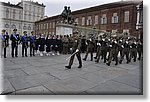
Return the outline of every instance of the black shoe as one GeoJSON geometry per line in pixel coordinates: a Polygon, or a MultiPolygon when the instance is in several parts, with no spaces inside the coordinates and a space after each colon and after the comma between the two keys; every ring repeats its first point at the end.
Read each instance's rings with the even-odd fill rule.
{"type": "Polygon", "coordinates": [[[114,64],[117,65],[118,65],[118,63],[114,64]]]}
{"type": "Polygon", "coordinates": [[[133,61],[136,62],[136,59],[133,61]]]}
{"type": "Polygon", "coordinates": [[[17,57],[19,56],[14,56],[17,57]]]}
{"type": "Polygon", "coordinates": [[[106,63],[106,65],[110,66],[110,63],[106,63]]]}
{"type": "Polygon", "coordinates": [[[86,61],[85,57],[83,60],[86,61]]]}
{"type": "Polygon", "coordinates": [[[89,60],[92,61],[93,61],[93,59],[89,60]]]}
{"type": "Polygon", "coordinates": [[[128,64],[129,62],[130,61],[125,62],[128,64]]]}
{"type": "Polygon", "coordinates": [[[100,61],[96,60],[94,61],[97,63],[100,61]]]}
{"type": "Polygon", "coordinates": [[[120,59],[119,64],[122,64],[122,61],[120,59]]]}
{"type": "Polygon", "coordinates": [[[65,66],[66,68],[71,69],[71,66],[65,66]]]}
{"type": "Polygon", "coordinates": [[[5,55],[4,58],[7,58],[5,55]]]}
{"type": "Polygon", "coordinates": [[[78,68],[82,68],[82,65],[79,65],[78,68]]]}
{"type": "Polygon", "coordinates": [[[106,61],[103,62],[106,63],[106,61]]]}
{"type": "Polygon", "coordinates": [[[33,56],[35,56],[34,54],[33,56]]]}
{"type": "Polygon", "coordinates": [[[97,59],[97,57],[94,57],[94,59],[97,59]]]}
{"type": "Polygon", "coordinates": [[[21,56],[24,57],[24,55],[21,56]]]}
{"type": "Polygon", "coordinates": [[[24,57],[29,57],[27,55],[24,57]]]}

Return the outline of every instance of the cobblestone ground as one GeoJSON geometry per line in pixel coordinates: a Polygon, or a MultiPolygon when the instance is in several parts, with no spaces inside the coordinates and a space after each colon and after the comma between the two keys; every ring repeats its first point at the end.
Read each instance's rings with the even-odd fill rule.
{"type": "MultiPolygon", "coordinates": [[[[18,58],[11,58],[9,54],[8,53],[8,57],[5,59],[0,58],[2,62],[4,62],[2,70],[1,79],[3,83],[3,89],[2,94],[9,94],[13,95],[17,94],[47,94],[51,95],[56,94],[81,94],[85,95],[90,94],[142,94],[142,67],[140,67],[140,63],[139,61],[126,64],[125,61],[121,64],[115,66],[115,62],[111,62],[111,66],[107,66],[101,61],[98,63],[93,62],[95,61],[90,61],[90,57],[87,58],[87,61],[83,61],[83,68],[79,69],[77,68],[78,66],[78,62],[76,58],[72,67],[72,69],[66,69],[65,66],[68,65],[68,61],[65,59],[71,55],[49,56],[45,56],[41,57],[38,55],[34,57],[26,57],[22,58],[20,52],[18,58]]],[[[86,54],[82,54],[82,59],[83,57],[86,54]]],[[[10,49],[7,50],[10,51],[10,49]]]]}

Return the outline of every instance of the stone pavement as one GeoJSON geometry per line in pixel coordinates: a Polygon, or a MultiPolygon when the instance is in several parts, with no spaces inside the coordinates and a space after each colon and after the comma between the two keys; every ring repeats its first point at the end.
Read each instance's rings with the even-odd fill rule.
{"type": "MultiPolygon", "coordinates": [[[[102,61],[99,63],[95,63],[94,61],[90,61],[88,56],[87,61],[83,61],[83,68],[79,69],[77,68],[78,66],[78,62],[76,58],[74,63],[72,67],[72,69],[66,69],[65,66],[68,65],[68,61],[64,60],[71,55],[61,55],[59,56],[46,56],[42,57],[38,56],[34,57],[25,57],[23,58],[19,56],[18,58],[13,58],[9,57],[5,59],[1,59],[4,63],[2,70],[1,80],[3,83],[3,90],[2,94],[12,94],[10,95],[19,94],[46,94],[50,95],[61,94],[75,94],[79,95],[96,94],[142,94],[142,88],[143,90],[142,81],[142,73],[141,73],[143,69],[140,67],[140,63],[139,61],[135,62],[131,62],[130,64],[126,64],[125,62],[116,66],[114,62],[111,63],[111,66],[106,66],[102,61]]],[[[82,54],[82,59],[84,55],[85,54],[82,54]]]]}

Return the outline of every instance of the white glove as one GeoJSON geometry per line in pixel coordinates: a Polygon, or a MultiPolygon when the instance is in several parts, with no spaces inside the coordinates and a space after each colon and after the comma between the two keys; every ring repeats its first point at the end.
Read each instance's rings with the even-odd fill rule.
{"type": "Polygon", "coordinates": [[[112,45],[109,45],[109,47],[112,47],[112,45]]]}
{"type": "Polygon", "coordinates": [[[127,44],[130,42],[126,41],[127,44]]]}
{"type": "Polygon", "coordinates": [[[72,48],[69,49],[72,51],[72,48]]]}
{"type": "Polygon", "coordinates": [[[52,44],[51,47],[53,46],[52,44]]]}
{"type": "Polygon", "coordinates": [[[132,46],[129,47],[132,48],[132,46]]]}
{"type": "Polygon", "coordinates": [[[134,44],[137,44],[135,41],[134,44]]]}
{"type": "Polygon", "coordinates": [[[114,41],[115,44],[117,44],[117,41],[114,41]]]}
{"type": "Polygon", "coordinates": [[[92,39],[88,39],[91,41],[92,41],[92,39]]]}
{"type": "Polygon", "coordinates": [[[87,41],[86,44],[87,45],[88,45],[87,41]]]}
{"type": "Polygon", "coordinates": [[[57,47],[57,45],[54,46],[57,47]]]}
{"type": "Polygon", "coordinates": [[[76,52],[79,52],[79,49],[76,49],[76,52]]]}
{"type": "Polygon", "coordinates": [[[121,47],[124,48],[123,44],[121,47]]]}

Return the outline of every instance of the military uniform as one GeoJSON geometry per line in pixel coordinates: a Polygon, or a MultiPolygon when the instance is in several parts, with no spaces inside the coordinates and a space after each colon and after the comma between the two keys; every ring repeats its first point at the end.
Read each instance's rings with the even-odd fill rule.
{"type": "Polygon", "coordinates": [[[141,59],[143,52],[143,45],[140,40],[137,45],[138,58],[138,60],[142,60],[141,59]]]}
{"type": "Polygon", "coordinates": [[[34,35],[33,34],[33,32],[31,32],[32,35],[29,37],[30,41],[30,56],[33,56],[31,55],[35,56],[35,46],[36,48],[35,43],[36,39],[34,35]]]}
{"type": "Polygon", "coordinates": [[[68,45],[69,41],[67,37],[64,37],[63,40],[63,52],[61,53],[66,54],[68,53],[68,45]]]}
{"type": "Polygon", "coordinates": [[[39,39],[39,46],[40,56],[43,56],[43,51],[45,51],[45,37],[42,35],[39,39]]]}
{"type": "Polygon", "coordinates": [[[110,45],[110,49],[109,53],[108,62],[106,63],[109,67],[113,57],[116,62],[115,66],[116,65],[118,65],[118,46],[117,41],[112,41],[112,43],[110,45]]]}
{"type": "Polygon", "coordinates": [[[27,53],[28,43],[27,36],[27,32],[25,30],[24,34],[25,35],[21,37],[22,49],[22,57],[24,57],[24,53],[25,51],[25,55],[27,58],[27,53]]]}
{"type": "Polygon", "coordinates": [[[134,59],[133,58],[134,62],[136,62],[137,54],[137,43],[135,41],[131,43],[130,48],[130,62],[133,57],[134,59]]]}
{"type": "Polygon", "coordinates": [[[11,54],[13,58],[14,56],[14,49],[15,51],[15,57],[18,57],[18,46],[20,39],[20,38],[19,34],[15,33],[17,32],[17,29],[14,29],[13,32],[13,34],[11,34],[10,39],[12,41],[11,45],[12,47],[12,51],[11,54]]]}
{"type": "Polygon", "coordinates": [[[82,62],[80,53],[81,43],[81,39],[77,37],[77,34],[74,38],[73,36],[73,41],[72,54],[74,53],[76,54],[72,55],[70,59],[69,64],[68,66],[65,66],[66,68],[71,69],[71,67],[73,63],[75,55],[76,55],[79,62],[79,64],[78,68],[81,68],[82,66],[82,62]],[[79,51],[78,52],[78,50],[79,50],[79,51]],[[75,52],[76,52],[77,53],[75,53],[75,52]]]}
{"type": "Polygon", "coordinates": [[[93,39],[89,39],[88,41],[87,39],[87,48],[85,56],[85,57],[82,59],[86,61],[88,54],[89,52],[91,55],[91,61],[93,61],[93,57],[94,47],[95,43],[94,45],[94,40],[93,39]]]}
{"type": "Polygon", "coordinates": [[[127,62],[125,63],[129,63],[130,61],[129,56],[130,50],[130,46],[128,41],[125,41],[123,45],[122,46],[123,49],[122,52],[121,58],[119,62],[121,64],[123,60],[125,55],[126,55],[126,58],[127,62]]]}
{"type": "MultiPolygon", "coordinates": [[[[4,51],[4,58],[6,58],[6,49],[9,45],[9,35],[7,35],[5,34],[5,30],[2,30],[3,35],[2,33],[1,37],[2,43],[2,48],[4,51]]],[[[2,51],[1,52],[2,54],[2,51]]]]}

